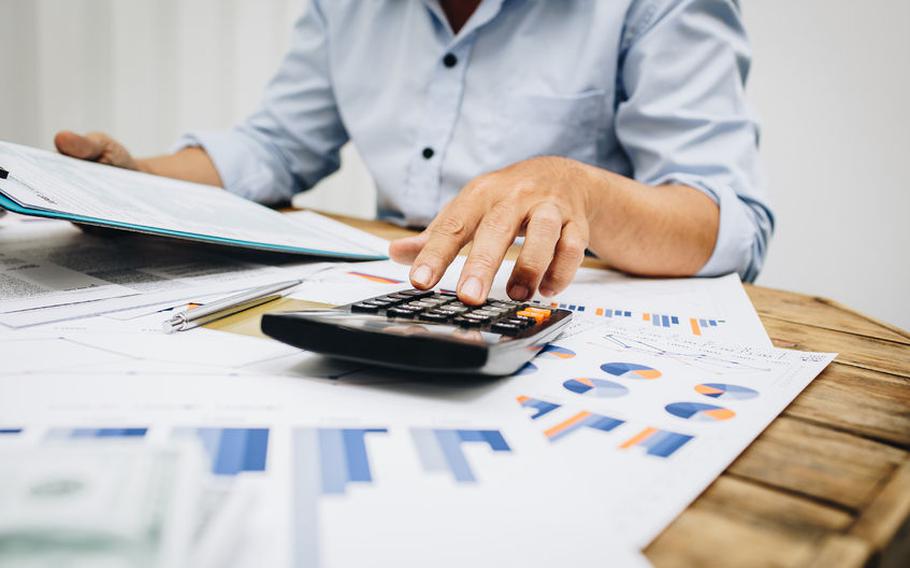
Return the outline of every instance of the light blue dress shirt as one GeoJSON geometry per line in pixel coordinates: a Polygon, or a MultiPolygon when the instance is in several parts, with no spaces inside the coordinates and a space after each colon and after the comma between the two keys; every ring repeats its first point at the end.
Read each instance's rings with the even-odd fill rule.
{"type": "Polygon", "coordinates": [[[758,128],[745,102],[744,87],[750,63],[750,50],[735,0],[484,0],[464,28],[454,35],[437,0],[315,0],[296,24],[290,51],[267,89],[260,109],[231,131],[191,133],[180,144],[201,146],[209,153],[228,191],[264,203],[278,203],[312,186],[339,167],[339,149],[349,140],[354,143],[378,185],[378,216],[412,226],[424,226],[471,178],[534,156],[559,154],[654,185],[680,183],[701,190],[720,205],[720,226],[715,251],[699,274],[714,275],[735,272],[752,281],[760,269],[774,222],[759,179],[757,154],[758,128]]]}

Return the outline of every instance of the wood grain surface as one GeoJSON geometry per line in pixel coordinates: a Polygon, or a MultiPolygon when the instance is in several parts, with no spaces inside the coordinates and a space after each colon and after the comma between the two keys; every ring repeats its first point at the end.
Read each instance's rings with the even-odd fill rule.
{"type": "MultiPolygon", "coordinates": [[[[776,347],[810,351],[839,352],[839,356],[724,473],[644,551],[656,567],[707,566],[854,567],[877,566],[889,568],[910,567],[910,333],[868,317],[828,299],[749,285],[745,287],[776,347]]],[[[332,216],[388,240],[414,232],[381,222],[332,216]]],[[[585,266],[603,266],[596,260],[586,260],[585,266]]]]}

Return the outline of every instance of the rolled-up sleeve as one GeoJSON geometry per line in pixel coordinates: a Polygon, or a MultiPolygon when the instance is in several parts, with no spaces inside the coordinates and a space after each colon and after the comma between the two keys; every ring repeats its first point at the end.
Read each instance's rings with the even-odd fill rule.
{"type": "Polygon", "coordinates": [[[706,194],[720,206],[720,221],[715,248],[699,275],[708,276],[737,272],[744,280],[753,281],[761,269],[774,222],[761,182],[758,161],[758,126],[746,103],[744,89],[752,56],[737,4],[732,0],[643,0],[631,3],[620,52],[621,69],[616,120],[616,134],[631,162],[636,180],[652,185],[676,184],[690,186],[706,194]]]}
{"type": "Polygon", "coordinates": [[[243,197],[267,204],[286,203],[293,194],[308,189],[340,166],[339,150],[348,138],[338,111],[333,91],[328,62],[328,38],[325,19],[318,0],[313,0],[304,14],[295,25],[290,50],[268,87],[259,109],[243,123],[228,131],[194,132],[183,135],[176,147],[201,146],[212,159],[226,189],[243,197]]]}

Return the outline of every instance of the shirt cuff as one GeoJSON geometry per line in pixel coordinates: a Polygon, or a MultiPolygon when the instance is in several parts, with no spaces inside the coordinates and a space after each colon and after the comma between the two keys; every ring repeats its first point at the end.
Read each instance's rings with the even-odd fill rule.
{"type": "Polygon", "coordinates": [[[182,135],[174,147],[174,152],[189,147],[202,147],[215,165],[225,189],[244,198],[263,203],[274,201],[273,197],[262,190],[269,187],[270,172],[257,158],[254,149],[250,148],[243,135],[235,131],[208,131],[206,132],[193,132],[182,135]]]}
{"type": "Polygon", "coordinates": [[[714,184],[699,177],[682,174],[672,174],[657,180],[653,185],[684,185],[703,192],[718,205],[720,213],[719,226],[714,249],[709,259],[696,275],[700,277],[718,276],[736,272],[743,278],[748,272],[752,261],[752,244],[754,240],[754,225],[746,210],[746,206],[732,188],[726,185],[714,184]]]}

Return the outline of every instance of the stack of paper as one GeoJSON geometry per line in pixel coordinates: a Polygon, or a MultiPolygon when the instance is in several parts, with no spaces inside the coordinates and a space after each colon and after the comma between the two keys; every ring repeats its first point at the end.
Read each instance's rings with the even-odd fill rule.
{"type": "MultiPolygon", "coordinates": [[[[33,461],[52,474],[52,452],[72,450],[85,462],[84,474],[100,487],[98,501],[124,481],[115,466],[99,466],[81,444],[88,441],[121,441],[150,455],[174,444],[200,445],[206,478],[180,506],[197,528],[180,533],[187,565],[325,567],[358,565],[453,566],[466,564],[543,566],[562,565],[645,566],[640,551],[684,509],[834,357],[773,348],[737,278],[642,280],[604,271],[582,270],[572,287],[550,302],[576,312],[572,328],[511,379],[478,382],[422,377],[329,360],[266,339],[202,329],[171,335],[160,333],[161,304],[110,312],[109,307],[163,295],[195,299],[183,290],[216,291],[222,283],[285,278],[291,271],[307,280],[294,294],[308,300],[339,304],[407,287],[408,269],[385,261],[353,264],[264,264],[206,253],[189,253],[97,239],[52,222],[25,222],[12,216],[0,222],[2,302],[1,322],[31,322],[27,328],[0,327],[0,455],[22,455],[20,471],[33,461]],[[86,316],[55,321],[34,316],[46,309],[86,316]],[[105,311],[79,312],[92,303],[105,311]]],[[[25,525],[3,505],[1,535],[22,535],[25,525]]],[[[510,265],[499,273],[493,295],[502,296],[510,265]]],[[[440,286],[453,288],[460,266],[456,263],[440,286]]],[[[144,541],[127,534],[118,555],[144,541]]],[[[53,517],[32,516],[28,530],[39,529],[53,517]]],[[[154,519],[147,510],[135,519],[154,519]]]]}

